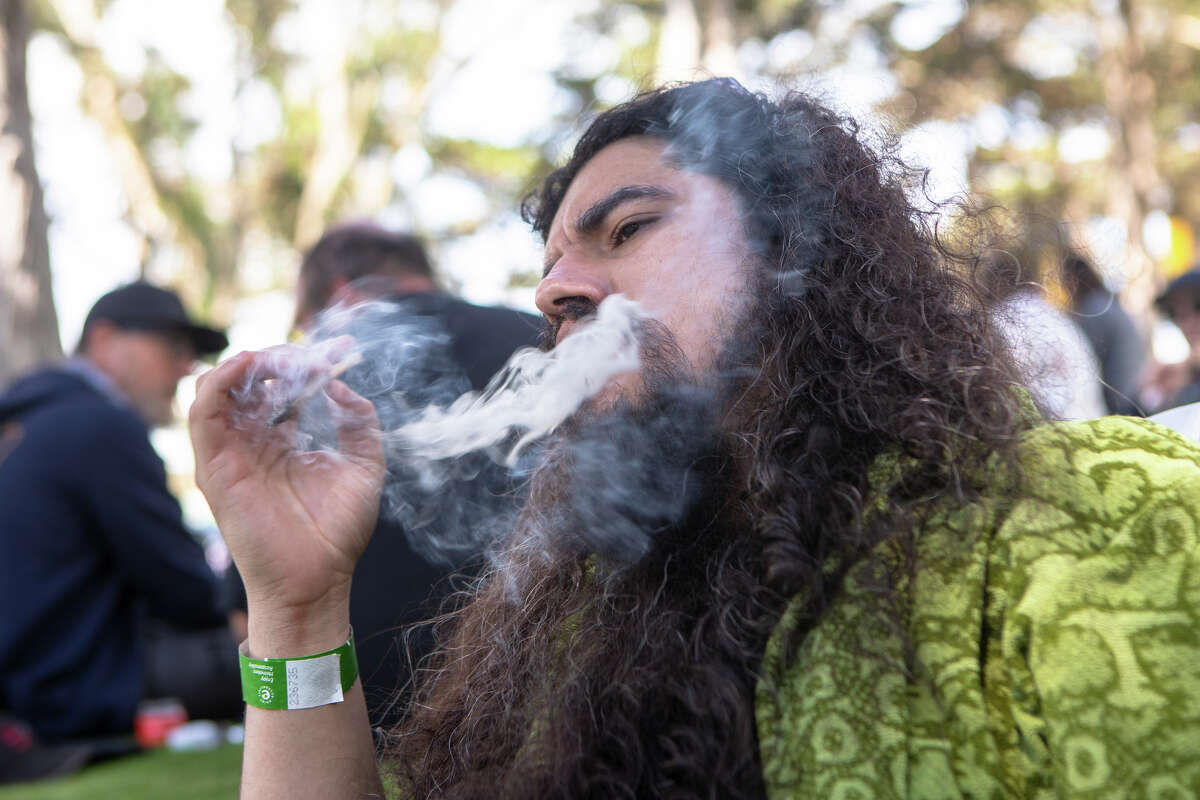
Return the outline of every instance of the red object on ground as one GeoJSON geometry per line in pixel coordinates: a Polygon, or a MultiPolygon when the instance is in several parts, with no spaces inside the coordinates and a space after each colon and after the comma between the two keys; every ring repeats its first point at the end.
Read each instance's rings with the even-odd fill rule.
{"type": "Polygon", "coordinates": [[[40,742],[30,726],[19,719],[0,714],[0,786],[49,778],[61,777],[75,772],[84,766],[93,756],[93,748],[87,744],[60,744],[48,745],[40,742]]]}
{"type": "Polygon", "coordinates": [[[139,705],[134,724],[135,737],[141,747],[149,749],[162,746],[171,730],[184,724],[188,721],[186,710],[178,700],[171,698],[144,701],[139,705]]]}

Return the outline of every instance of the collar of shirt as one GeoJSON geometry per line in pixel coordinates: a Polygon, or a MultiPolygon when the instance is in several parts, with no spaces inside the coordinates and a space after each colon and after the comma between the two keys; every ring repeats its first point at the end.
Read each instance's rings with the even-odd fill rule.
{"type": "Polygon", "coordinates": [[[63,366],[65,370],[80,377],[93,388],[112,402],[121,407],[130,408],[131,404],[128,398],[108,375],[83,356],[73,356],[66,361],[63,366]]]}

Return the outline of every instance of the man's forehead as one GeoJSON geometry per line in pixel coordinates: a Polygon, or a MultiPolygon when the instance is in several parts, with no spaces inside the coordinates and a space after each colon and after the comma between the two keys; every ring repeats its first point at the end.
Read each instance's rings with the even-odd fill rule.
{"type": "Polygon", "coordinates": [[[594,210],[598,204],[610,206],[641,198],[677,198],[687,192],[688,174],[666,156],[667,144],[659,139],[647,136],[627,137],[608,145],[595,154],[580,170],[569,185],[555,214],[551,229],[572,237],[580,228],[589,228],[588,223],[596,221],[594,210]]]}
{"type": "Polygon", "coordinates": [[[666,143],[653,137],[639,136],[622,139],[608,145],[595,154],[578,172],[567,189],[559,213],[568,205],[598,199],[596,196],[626,184],[671,182],[683,176],[682,171],[665,156],[666,143]]]}

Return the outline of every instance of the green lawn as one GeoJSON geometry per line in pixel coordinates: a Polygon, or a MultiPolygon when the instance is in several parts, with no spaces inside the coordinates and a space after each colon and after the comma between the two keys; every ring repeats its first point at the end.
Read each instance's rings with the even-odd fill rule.
{"type": "Polygon", "coordinates": [[[0,787],[0,800],[234,800],[237,796],[242,754],[242,745],[223,745],[213,750],[197,752],[175,752],[160,750],[125,757],[91,766],[72,776],[63,779],[0,787]]]}

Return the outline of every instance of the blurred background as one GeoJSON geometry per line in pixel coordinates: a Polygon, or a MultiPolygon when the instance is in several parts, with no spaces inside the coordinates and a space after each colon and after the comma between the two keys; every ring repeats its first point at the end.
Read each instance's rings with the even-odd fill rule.
{"type": "MultiPolygon", "coordinates": [[[[928,192],[935,199],[958,195],[1003,205],[1029,262],[1043,262],[1046,293],[1064,303],[1055,270],[1062,242],[1083,247],[1148,337],[1159,361],[1183,360],[1188,350],[1178,331],[1156,317],[1151,301],[1164,282],[1193,266],[1194,224],[1200,214],[1200,5],[1183,0],[831,1],[746,0],[169,0],[3,0],[0,162],[0,386],[37,362],[74,349],[87,310],[100,293],[140,276],[176,287],[194,312],[230,329],[231,351],[274,345],[288,335],[298,254],[331,222],[366,217],[427,238],[446,286],[473,301],[531,308],[540,248],[517,214],[521,193],[569,151],[581,117],[664,80],[730,75],[772,95],[794,87],[817,93],[881,136],[896,135],[907,159],[930,170],[928,192]]],[[[207,508],[188,482],[192,459],[183,428],[154,434],[193,526],[206,527],[207,508]]],[[[193,386],[185,380],[179,400],[185,409],[193,386]]]]}

